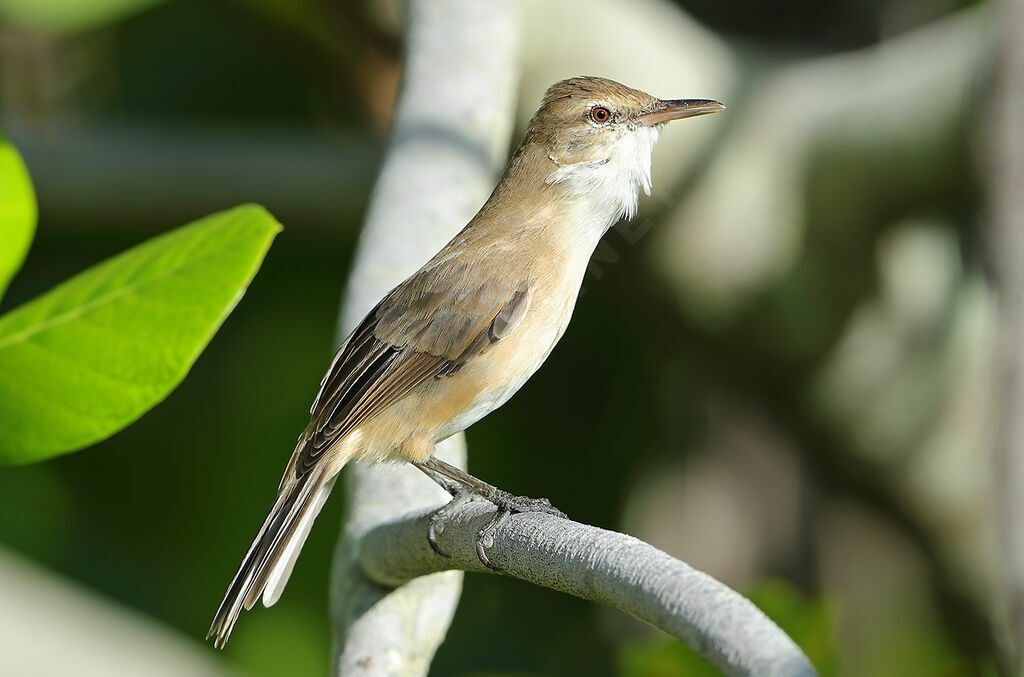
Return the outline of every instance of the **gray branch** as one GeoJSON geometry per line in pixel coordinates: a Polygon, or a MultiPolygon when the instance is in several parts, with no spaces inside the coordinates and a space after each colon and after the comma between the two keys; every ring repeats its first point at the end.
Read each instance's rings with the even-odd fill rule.
{"type": "MultiPolygon", "coordinates": [[[[487,198],[508,147],[514,107],[517,21],[515,0],[414,0],[409,3],[405,72],[384,164],[374,191],[350,281],[338,334],[344,336],[388,290],[417,269],[467,222],[487,198]]],[[[331,606],[336,628],[335,675],[426,676],[432,657],[447,631],[461,592],[461,572],[450,572],[422,578],[393,589],[383,588],[365,576],[357,559],[363,534],[412,510],[440,505],[446,495],[413,467],[369,467],[357,465],[347,471],[348,517],[335,559],[331,606]]],[[[465,451],[462,435],[440,444],[438,456],[465,468],[465,451]]]]}
{"type": "MultiPolygon", "coordinates": [[[[514,515],[498,531],[489,557],[506,575],[620,609],[679,638],[728,675],[770,677],[815,675],[813,667],[792,640],[748,600],[718,581],[636,538],[561,518],[535,513],[514,515]]],[[[361,563],[367,575],[382,585],[401,585],[419,576],[445,570],[488,571],[477,559],[474,536],[495,511],[492,505],[477,503],[464,508],[449,521],[438,543],[452,557],[445,559],[432,552],[425,538],[429,511],[369,530],[361,545],[361,563]]]]}

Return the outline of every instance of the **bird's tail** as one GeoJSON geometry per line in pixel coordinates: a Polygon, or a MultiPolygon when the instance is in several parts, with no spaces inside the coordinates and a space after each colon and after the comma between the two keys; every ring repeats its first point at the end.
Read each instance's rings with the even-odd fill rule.
{"type": "Polygon", "coordinates": [[[323,472],[316,468],[298,478],[288,477],[281,487],[276,500],[234,576],[216,613],[206,638],[215,637],[214,645],[220,649],[225,645],[243,607],[248,610],[252,608],[262,594],[264,606],[272,606],[279,598],[312,525],[333,486],[336,475],[325,477],[323,472]]]}

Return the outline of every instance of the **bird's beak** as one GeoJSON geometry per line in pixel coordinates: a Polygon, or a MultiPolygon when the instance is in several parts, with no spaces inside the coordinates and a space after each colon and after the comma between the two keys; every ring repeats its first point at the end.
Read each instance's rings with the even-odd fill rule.
{"type": "Polygon", "coordinates": [[[699,99],[680,99],[676,100],[660,100],[651,111],[636,116],[635,120],[637,124],[644,126],[651,126],[674,120],[720,112],[726,108],[723,104],[715,100],[699,99]]]}

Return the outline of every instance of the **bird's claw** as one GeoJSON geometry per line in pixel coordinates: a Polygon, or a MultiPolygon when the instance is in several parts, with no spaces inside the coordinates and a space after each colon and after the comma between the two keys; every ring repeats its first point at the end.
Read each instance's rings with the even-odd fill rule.
{"type": "Polygon", "coordinates": [[[500,568],[493,564],[489,559],[485,550],[494,546],[494,537],[497,531],[511,515],[513,512],[508,506],[498,505],[495,513],[488,522],[476,535],[476,550],[478,558],[483,565],[492,570],[498,571],[500,568]]]}
{"type": "Polygon", "coordinates": [[[427,536],[429,545],[434,552],[443,557],[448,558],[451,556],[441,549],[437,542],[437,535],[443,532],[444,528],[443,523],[438,516],[439,511],[433,514],[430,519],[427,536]]]}
{"type": "Polygon", "coordinates": [[[427,538],[430,546],[434,552],[443,557],[450,558],[449,554],[442,550],[437,542],[437,535],[444,532],[444,521],[466,504],[480,498],[476,494],[464,489],[452,490],[452,499],[446,504],[432,514],[429,520],[427,538]]]}

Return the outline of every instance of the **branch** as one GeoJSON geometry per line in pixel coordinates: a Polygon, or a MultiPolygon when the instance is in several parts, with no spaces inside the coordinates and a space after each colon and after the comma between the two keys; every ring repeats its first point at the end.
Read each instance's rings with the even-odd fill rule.
{"type": "MultiPolygon", "coordinates": [[[[516,3],[512,0],[413,0],[409,5],[405,70],[385,161],[373,195],[350,280],[338,334],[344,336],[387,291],[418,268],[466,224],[487,197],[504,159],[511,131],[516,77],[516,3]]],[[[453,572],[422,578],[393,589],[384,589],[365,576],[357,559],[363,534],[411,509],[420,510],[440,504],[446,495],[414,468],[367,467],[356,464],[347,474],[348,519],[335,558],[331,606],[336,628],[335,675],[426,676],[433,655],[447,631],[461,591],[461,573],[453,572]]],[[[437,455],[454,465],[466,466],[462,435],[440,444],[437,455]]]]}
{"type": "MultiPolygon", "coordinates": [[[[799,676],[816,674],[810,663],[790,638],[749,601],[720,582],[636,538],[544,514],[531,513],[512,516],[496,533],[494,546],[488,552],[491,561],[506,575],[622,610],[679,638],[730,676],[799,676]]],[[[360,561],[367,575],[381,585],[401,585],[419,576],[445,570],[488,571],[477,559],[474,536],[494,512],[494,506],[478,503],[467,506],[450,519],[439,539],[440,546],[452,556],[447,560],[432,552],[425,537],[430,510],[370,529],[361,545],[360,561]]]]}

